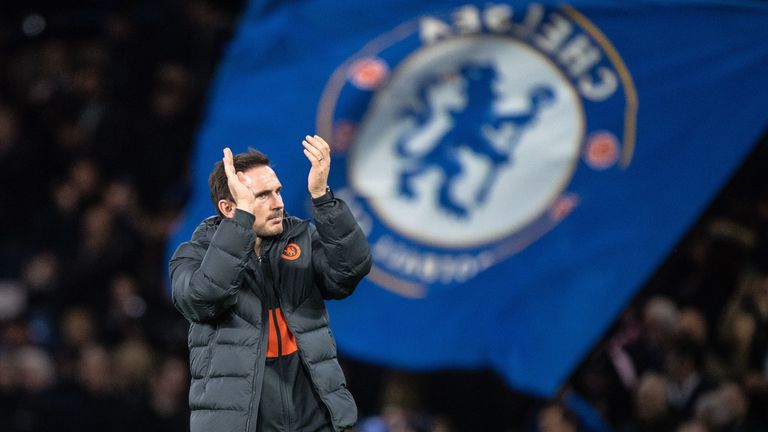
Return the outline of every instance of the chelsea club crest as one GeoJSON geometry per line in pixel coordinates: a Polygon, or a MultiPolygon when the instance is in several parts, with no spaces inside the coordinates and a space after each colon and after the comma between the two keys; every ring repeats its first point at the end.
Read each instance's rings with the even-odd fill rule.
{"type": "Polygon", "coordinates": [[[595,25],[571,6],[552,9],[535,3],[520,11],[504,4],[476,6],[472,5],[406,22],[367,44],[334,72],[327,85],[318,112],[318,131],[332,138],[335,169],[331,183],[350,205],[369,236],[375,263],[370,278],[382,287],[405,296],[418,297],[468,281],[536,241],[578,208],[579,196],[571,187],[578,172],[595,175],[628,167],[633,155],[637,99],[631,77],[615,48],[595,25]]]}

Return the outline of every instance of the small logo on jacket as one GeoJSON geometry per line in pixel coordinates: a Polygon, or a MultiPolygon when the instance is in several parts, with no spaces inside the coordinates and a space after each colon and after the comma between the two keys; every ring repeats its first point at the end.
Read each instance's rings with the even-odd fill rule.
{"type": "Polygon", "coordinates": [[[289,243],[284,249],[281,254],[281,257],[287,260],[293,261],[298,259],[301,255],[301,250],[298,245],[294,243],[289,243]]]}

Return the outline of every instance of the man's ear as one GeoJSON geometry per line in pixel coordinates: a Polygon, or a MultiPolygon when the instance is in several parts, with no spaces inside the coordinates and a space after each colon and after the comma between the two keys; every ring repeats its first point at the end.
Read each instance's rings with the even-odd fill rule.
{"type": "Polygon", "coordinates": [[[236,204],[232,201],[226,200],[227,199],[222,199],[218,201],[218,209],[225,217],[230,218],[234,217],[235,212],[236,208],[236,204]]]}

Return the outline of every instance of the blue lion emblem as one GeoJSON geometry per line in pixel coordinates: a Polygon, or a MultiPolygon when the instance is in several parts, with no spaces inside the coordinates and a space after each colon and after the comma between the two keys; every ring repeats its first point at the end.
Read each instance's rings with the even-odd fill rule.
{"type": "Polygon", "coordinates": [[[451,215],[462,218],[468,216],[468,209],[453,198],[449,192],[464,169],[458,153],[462,147],[490,160],[491,165],[474,197],[474,203],[480,205],[485,202],[501,168],[514,163],[514,151],[525,130],[535,123],[542,109],[552,104],[555,99],[554,91],[549,86],[536,86],[529,93],[529,107],[525,112],[501,116],[494,114],[492,105],[497,96],[493,88],[496,80],[496,71],[493,66],[470,63],[458,68],[466,84],[466,104],[462,107],[449,111],[453,127],[447,132],[426,152],[419,154],[408,149],[408,144],[417,132],[427,124],[435,113],[434,107],[429,104],[427,96],[430,89],[439,82],[438,76],[428,79],[418,87],[417,94],[422,105],[416,109],[407,109],[405,114],[416,119],[416,126],[397,141],[397,155],[406,162],[399,176],[399,195],[408,198],[415,198],[415,192],[411,184],[412,180],[431,169],[441,169],[443,174],[439,189],[439,206],[451,215]],[[497,149],[482,130],[489,127],[497,131],[508,124],[514,126],[514,132],[505,149],[497,149]]]}

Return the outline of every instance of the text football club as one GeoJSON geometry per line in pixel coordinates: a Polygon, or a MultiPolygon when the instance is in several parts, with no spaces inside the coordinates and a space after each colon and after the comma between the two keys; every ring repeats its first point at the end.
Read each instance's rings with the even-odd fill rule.
{"type": "Polygon", "coordinates": [[[334,165],[332,184],[350,205],[369,236],[375,263],[369,278],[384,288],[405,296],[416,298],[466,282],[530,245],[578,209],[579,194],[569,188],[576,173],[597,176],[629,167],[634,149],[637,98],[630,74],[613,45],[589,19],[570,6],[551,8],[536,3],[519,10],[505,4],[481,4],[428,15],[408,21],[369,42],[335,71],[327,84],[318,110],[318,132],[333,137],[334,165]]]}

